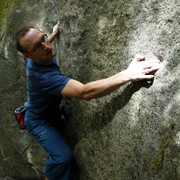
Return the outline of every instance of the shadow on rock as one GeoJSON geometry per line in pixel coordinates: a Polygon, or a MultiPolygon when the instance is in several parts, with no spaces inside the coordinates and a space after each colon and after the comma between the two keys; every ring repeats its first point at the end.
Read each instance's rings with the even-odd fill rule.
{"type": "Polygon", "coordinates": [[[124,90],[122,93],[111,99],[111,101],[104,106],[101,110],[96,112],[92,117],[90,123],[91,121],[91,128],[94,129],[98,130],[102,128],[108,124],[112,121],[117,111],[123,108],[129,101],[134,93],[138,91],[143,87],[149,88],[153,84],[153,80],[148,81],[146,80],[142,80],[142,81],[130,83],[124,90]]]}

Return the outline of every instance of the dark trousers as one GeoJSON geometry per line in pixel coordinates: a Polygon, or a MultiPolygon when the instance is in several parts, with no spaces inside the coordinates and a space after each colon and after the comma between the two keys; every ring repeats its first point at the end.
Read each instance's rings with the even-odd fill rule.
{"type": "Polygon", "coordinates": [[[52,124],[52,123],[47,120],[43,119],[36,119],[37,117],[27,110],[25,116],[25,125],[30,134],[34,136],[35,140],[49,153],[49,155],[47,159],[47,163],[45,169],[45,176],[50,180],[69,180],[70,178],[70,169],[71,165],[72,153],[70,149],[64,140],[52,124]]]}

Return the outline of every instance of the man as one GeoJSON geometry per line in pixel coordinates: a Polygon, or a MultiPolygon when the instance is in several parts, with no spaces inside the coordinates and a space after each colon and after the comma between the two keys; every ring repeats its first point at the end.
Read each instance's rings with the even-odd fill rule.
{"type": "Polygon", "coordinates": [[[59,33],[58,24],[53,28],[53,31],[49,38],[39,30],[33,27],[30,27],[22,29],[16,34],[16,47],[27,59],[28,57],[26,70],[27,78],[27,84],[29,97],[25,105],[27,108],[25,116],[25,125],[27,129],[43,147],[49,154],[45,170],[46,179],[53,180],[68,180],[70,177],[70,170],[72,154],[71,151],[56,129],[51,121],[57,117],[62,96],[66,96],[74,98],[89,100],[107,95],[114,91],[126,83],[132,81],[137,81],[145,79],[152,79],[155,77],[150,73],[156,71],[160,68],[160,63],[158,60],[150,61],[144,61],[144,56],[137,55],[133,60],[127,69],[110,77],[85,84],[83,84],[75,80],[65,76],[63,76],[56,62],[53,58],[56,54],[50,44],[59,33]]]}

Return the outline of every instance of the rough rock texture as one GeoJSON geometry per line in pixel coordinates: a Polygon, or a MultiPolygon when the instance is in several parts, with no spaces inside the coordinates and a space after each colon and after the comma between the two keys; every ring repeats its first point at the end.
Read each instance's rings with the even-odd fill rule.
{"type": "MultiPolygon", "coordinates": [[[[179,78],[180,54],[180,0],[133,0],[120,1],[108,0],[89,1],[81,0],[59,0],[61,23],[61,44],[60,65],[64,74],[85,83],[110,76],[126,68],[135,54],[139,53],[145,55],[147,60],[159,57],[163,64],[163,68],[159,70],[154,81],[149,83],[145,81],[127,84],[109,96],[88,102],[67,98],[63,102],[69,117],[69,121],[65,131],[65,139],[72,149],[75,159],[73,166],[73,179],[92,180],[153,180],[175,180],[180,179],[180,159],[179,155],[180,145],[180,82],[179,78]]],[[[0,97],[1,101],[0,106],[0,178],[10,177],[16,179],[42,179],[46,155],[41,147],[35,142],[24,152],[25,148],[32,142],[32,137],[25,132],[19,135],[16,130],[16,126],[13,116],[13,110],[27,99],[26,88],[25,59],[17,53],[13,46],[12,38],[17,29],[23,25],[32,24],[49,33],[58,18],[52,1],[44,0],[38,1],[32,0],[26,1],[10,0],[2,2],[0,8],[6,11],[0,11],[0,62],[0,97]]]]}
{"type": "Polygon", "coordinates": [[[44,176],[44,168],[46,161],[46,154],[42,148],[36,142],[32,142],[33,138],[25,131],[19,135],[17,125],[14,116],[14,109],[24,104],[27,99],[26,80],[25,72],[26,61],[21,54],[18,54],[14,46],[13,39],[16,31],[21,27],[28,25],[38,26],[41,30],[50,34],[53,26],[57,21],[57,17],[53,2],[49,1],[38,1],[30,0],[26,1],[16,0],[18,1],[10,0],[2,0],[0,3],[0,86],[0,124],[0,178],[10,177],[18,180],[33,179],[31,180],[42,179],[44,176]]]}

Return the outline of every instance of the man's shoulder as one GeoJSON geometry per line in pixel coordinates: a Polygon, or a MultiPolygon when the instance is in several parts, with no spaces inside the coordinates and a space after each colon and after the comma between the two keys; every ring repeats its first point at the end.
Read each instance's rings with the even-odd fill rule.
{"type": "Polygon", "coordinates": [[[30,77],[35,78],[39,78],[42,70],[43,69],[40,65],[36,63],[31,59],[27,59],[26,72],[27,76],[30,77]]]}
{"type": "Polygon", "coordinates": [[[63,75],[62,74],[59,67],[57,63],[54,59],[52,59],[52,63],[49,65],[44,65],[38,64],[31,59],[28,59],[27,64],[26,71],[28,76],[32,76],[41,77],[45,76],[45,77],[59,74],[63,75]]]}
{"type": "Polygon", "coordinates": [[[29,69],[33,70],[34,69],[35,70],[41,68],[39,67],[41,66],[36,63],[31,59],[27,59],[27,63],[26,67],[29,69]]]}

